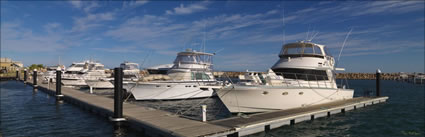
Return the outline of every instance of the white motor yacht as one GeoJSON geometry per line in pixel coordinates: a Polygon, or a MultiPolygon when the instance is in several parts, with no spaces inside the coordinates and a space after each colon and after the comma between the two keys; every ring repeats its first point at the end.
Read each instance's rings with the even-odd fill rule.
{"type": "Polygon", "coordinates": [[[80,73],[80,71],[84,69],[86,62],[90,62],[88,60],[87,61],[81,62],[74,62],[65,70],[65,74],[76,74],[80,73]]]}
{"type": "MultiPolygon", "coordinates": [[[[78,71],[75,71],[80,68],[81,63],[73,63],[70,68],[67,69],[71,71],[71,72],[66,71],[62,78],[62,83],[66,86],[75,86],[79,87],[83,86],[87,86],[88,82],[92,83],[98,81],[105,81],[104,79],[111,76],[105,73],[104,65],[100,63],[91,61],[85,61],[85,62],[82,69],[78,71]],[[74,69],[69,69],[72,68],[74,69]]],[[[107,86],[109,89],[111,84],[107,84],[107,86]]],[[[108,83],[110,83],[109,80],[108,83]]]]}
{"type": "Polygon", "coordinates": [[[138,81],[140,77],[140,73],[139,64],[135,63],[127,62],[127,61],[125,62],[120,64],[120,67],[123,68],[123,73],[124,73],[123,77],[123,81],[126,82],[138,81]]]}
{"type": "Polygon", "coordinates": [[[179,99],[198,98],[211,97],[213,94],[213,88],[216,88],[218,83],[214,77],[212,73],[212,56],[215,54],[194,51],[188,48],[186,51],[178,53],[173,66],[167,73],[171,80],[162,81],[140,82],[132,84],[128,84],[125,88],[132,93],[136,100],[174,100],[179,99]]]}
{"type": "Polygon", "coordinates": [[[354,89],[345,89],[345,86],[341,87],[336,86],[334,70],[336,69],[334,65],[334,58],[325,52],[325,46],[309,42],[301,41],[284,45],[279,55],[280,59],[273,67],[266,72],[249,72],[239,77],[241,82],[234,84],[230,84],[216,91],[218,96],[229,110],[231,113],[249,113],[288,109],[313,105],[353,98],[354,89]]]}
{"type": "Polygon", "coordinates": [[[58,68],[61,70],[62,74],[65,72],[65,66],[63,65],[58,65],[56,66],[50,66],[46,67],[46,72],[43,73],[43,78],[44,78],[42,82],[44,83],[48,83],[49,80],[51,80],[51,82],[56,82],[56,72],[58,68]]]}

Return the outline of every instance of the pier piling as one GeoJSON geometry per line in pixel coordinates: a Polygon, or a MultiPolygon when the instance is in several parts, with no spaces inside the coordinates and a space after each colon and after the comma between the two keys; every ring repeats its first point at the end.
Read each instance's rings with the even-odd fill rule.
{"type": "Polygon", "coordinates": [[[380,80],[381,70],[379,69],[377,69],[376,74],[376,96],[379,97],[380,95],[380,80]]]}
{"type": "Polygon", "coordinates": [[[37,69],[34,69],[33,72],[33,85],[34,89],[36,89],[38,85],[37,84],[37,69]]]}
{"type": "Polygon", "coordinates": [[[120,127],[122,121],[125,121],[125,118],[123,118],[123,99],[122,95],[123,87],[122,89],[123,81],[123,69],[119,67],[114,69],[114,114],[112,118],[109,119],[114,122],[115,122],[115,128],[117,131],[120,127]]]}
{"type": "Polygon", "coordinates": [[[27,69],[24,69],[24,84],[26,84],[27,78],[27,69]]]}
{"type": "Polygon", "coordinates": [[[56,72],[56,101],[62,101],[63,96],[61,92],[61,73],[62,73],[60,68],[58,68],[56,72]]]}
{"type": "Polygon", "coordinates": [[[16,80],[19,80],[19,70],[17,68],[16,73],[16,80]]]}
{"type": "Polygon", "coordinates": [[[206,117],[207,105],[201,105],[202,111],[202,121],[205,122],[207,121],[206,117]]]}

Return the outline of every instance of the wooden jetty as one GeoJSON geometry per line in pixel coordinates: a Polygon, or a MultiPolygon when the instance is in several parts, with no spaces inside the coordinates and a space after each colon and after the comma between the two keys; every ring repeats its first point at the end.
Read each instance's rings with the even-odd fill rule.
{"type": "MultiPolygon", "coordinates": [[[[254,114],[241,117],[233,117],[220,120],[205,122],[184,118],[169,112],[154,109],[133,104],[125,103],[123,105],[123,113],[128,125],[132,128],[137,130],[148,136],[163,136],[161,137],[176,136],[192,137],[199,136],[209,136],[213,137],[220,136],[242,136],[270,130],[285,125],[291,125],[300,122],[339,113],[344,113],[347,111],[379,103],[385,102],[389,97],[372,97],[368,98],[364,97],[357,98],[330,103],[299,108],[254,114]]],[[[63,100],[76,105],[96,114],[106,117],[112,116],[114,112],[114,100],[103,96],[95,95],[82,92],[74,89],[62,87],[63,100]]],[[[51,95],[55,95],[55,85],[53,84],[47,85],[40,82],[38,85],[38,89],[51,95]]],[[[27,81],[28,85],[32,83],[32,81],[27,81]]]]}

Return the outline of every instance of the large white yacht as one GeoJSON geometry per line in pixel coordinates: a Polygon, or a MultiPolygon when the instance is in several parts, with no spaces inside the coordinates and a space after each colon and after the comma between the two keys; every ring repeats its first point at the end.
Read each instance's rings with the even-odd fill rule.
{"type": "Polygon", "coordinates": [[[88,60],[87,61],[79,62],[74,62],[65,70],[65,74],[76,74],[80,73],[80,71],[84,69],[86,62],[90,62],[88,60]]]}
{"type": "Polygon", "coordinates": [[[59,67],[60,71],[61,69],[62,75],[65,71],[66,70],[64,65],[59,65],[55,66],[50,66],[46,67],[46,72],[43,73],[43,78],[44,78],[42,82],[44,83],[48,83],[49,80],[51,80],[51,82],[56,82],[56,72],[59,67]]]}
{"type": "Polygon", "coordinates": [[[288,109],[326,103],[334,101],[353,98],[354,89],[345,89],[345,86],[341,87],[336,86],[334,70],[336,69],[334,65],[334,58],[326,53],[325,46],[309,42],[299,41],[301,42],[291,43],[284,45],[279,55],[280,59],[268,72],[248,72],[244,75],[239,76],[242,82],[235,84],[230,84],[216,91],[218,96],[229,110],[231,113],[249,113],[288,109]]]}
{"type": "Polygon", "coordinates": [[[123,79],[124,81],[129,82],[134,81],[138,81],[140,77],[140,73],[139,64],[126,61],[125,62],[120,64],[120,67],[123,68],[123,74],[124,72],[123,79]]]}
{"type": "Polygon", "coordinates": [[[125,88],[132,93],[136,100],[174,100],[178,99],[199,98],[209,97],[213,95],[213,89],[218,83],[214,77],[212,73],[212,57],[214,54],[202,52],[198,52],[190,49],[187,49],[186,51],[178,53],[173,66],[167,73],[171,80],[164,81],[160,81],[142,82],[132,84],[128,84],[125,88]]]}
{"type": "Polygon", "coordinates": [[[87,86],[87,81],[98,81],[111,76],[105,73],[104,65],[100,63],[92,61],[85,61],[81,70],[77,71],[76,70],[80,67],[81,63],[74,63],[69,68],[62,77],[62,81],[60,82],[66,86],[76,86],[80,87],[83,86],[87,86]],[[73,72],[68,72],[68,70],[74,66],[74,68],[75,69],[69,70],[73,72]]]}

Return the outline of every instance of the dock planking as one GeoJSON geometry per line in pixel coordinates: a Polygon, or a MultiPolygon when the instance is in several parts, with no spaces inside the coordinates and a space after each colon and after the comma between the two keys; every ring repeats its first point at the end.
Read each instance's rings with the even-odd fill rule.
{"type": "MultiPolygon", "coordinates": [[[[230,128],[199,121],[189,119],[181,117],[172,113],[164,111],[136,105],[135,104],[123,103],[123,112],[124,116],[130,124],[129,126],[137,130],[141,131],[147,135],[152,136],[201,136],[211,134],[215,134],[219,133],[230,132],[235,129],[230,128]]],[[[64,96],[64,100],[69,102],[80,106],[93,112],[98,113],[103,116],[112,116],[114,109],[114,100],[110,98],[105,97],[92,94],[85,93],[71,88],[62,87],[62,93],[64,96]]],[[[39,89],[51,95],[55,95],[55,84],[50,84],[49,88],[47,84],[42,84],[41,82],[37,84],[39,89]]],[[[30,85],[33,81],[27,81],[30,85]]]]}
{"type": "MultiPolygon", "coordinates": [[[[285,110],[280,110],[262,113],[253,114],[242,117],[234,117],[213,121],[205,122],[184,118],[169,112],[127,103],[123,103],[123,113],[130,127],[140,131],[146,135],[151,136],[223,136],[242,136],[265,131],[275,128],[321,117],[325,117],[331,115],[339,113],[343,113],[350,110],[384,102],[389,98],[387,97],[359,97],[355,98],[318,105],[315,105],[285,110]]],[[[106,117],[112,116],[114,108],[114,100],[106,97],[82,92],[74,89],[62,87],[62,93],[64,96],[64,100],[82,107],[83,108],[106,117]]],[[[53,95],[55,94],[55,85],[51,83],[49,88],[47,84],[39,84],[38,88],[47,93],[53,95]]],[[[30,83],[33,81],[29,81],[26,83],[30,83]]]]}

